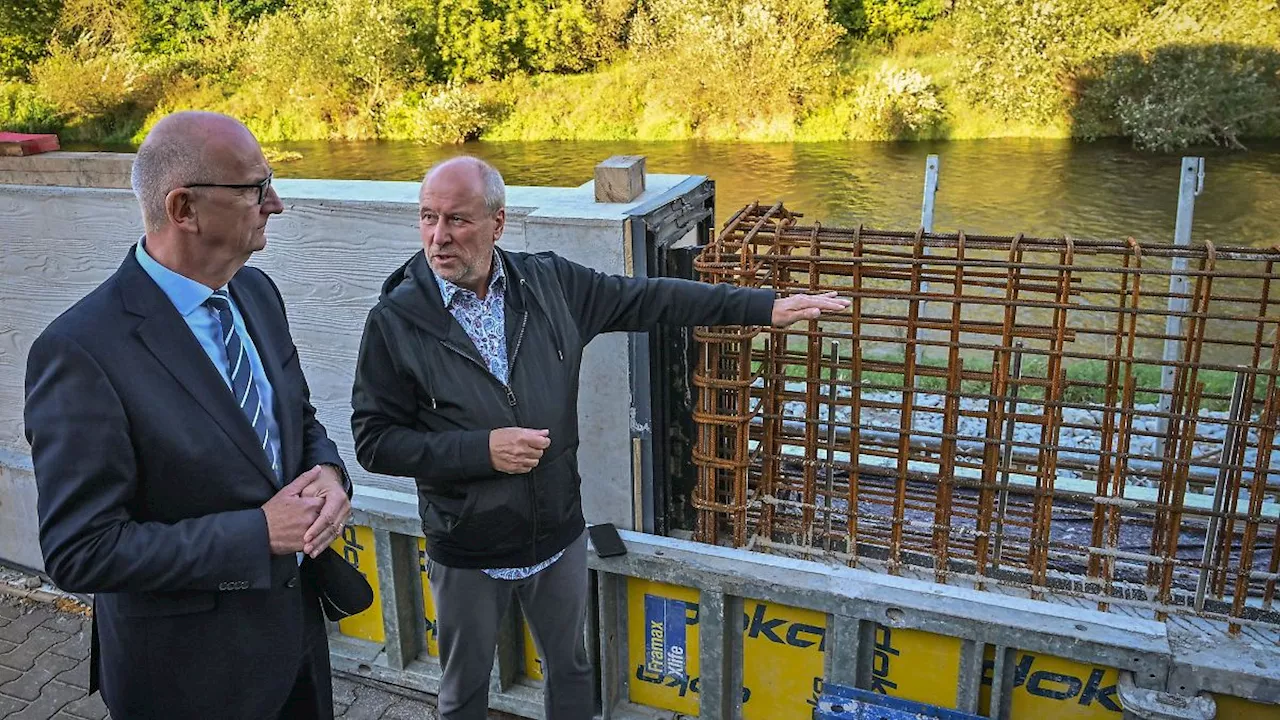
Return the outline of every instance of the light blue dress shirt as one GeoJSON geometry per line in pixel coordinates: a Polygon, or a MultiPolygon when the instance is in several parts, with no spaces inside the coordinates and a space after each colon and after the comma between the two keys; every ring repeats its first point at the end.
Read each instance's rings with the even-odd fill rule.
{"type": "MultiPolygon", "coordinates": [[[[222,326],[215,311],[204,304],[214,291],[200,283],[177,273],[161,265],[146,252],[143,238],[136,246],[135,257],[146,273],[153,279],[175,307],[226,384],[230,394],[231,384],[230,371],[222,335],[222,326]]],[[[263,364],[236,304],[233,298],[230,305],[234,326],[241,338],[251,364],[252,375],[260,398],[269,433],[269,440],[276,457],[280,457],[279,428],[274,418],[273,391],[264,369],[263,364]]]]}

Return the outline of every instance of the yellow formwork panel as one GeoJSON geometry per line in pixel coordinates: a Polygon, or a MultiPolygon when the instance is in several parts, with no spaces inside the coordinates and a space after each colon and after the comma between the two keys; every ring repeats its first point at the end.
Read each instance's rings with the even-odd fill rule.
{"type": "MultiPolygon", "coordinates": [[[[826,614],[747,598],[742,619],[743,647],[743,715],[745,720],[807,720],[822,689],[826,635],[826,614]]],[[[630,701],[691,715],[697,714],[699,617],[697,590],[633,579],[628,579],[630,701]],[[684,673],[670,671],[672,648],[681,647],[675,664],[683,663],[684,673]],[[673,623],[678,616],[683,622],[682,630],[673,623]]],[[[948,707],[955,707],[961,640],[927,633],[878,627],[876,637],[876,661],[873,666],[873,688],[879,692],[948,707]]]]}
{"type": "MultiPolygon", "coordinates": [[[[743,713],[745,720],[806,720],[812,716],[812,704],[822,688],[826,637],[826,616],[819,612],[748,599],[744,601],[743,713]]],[[[699,671],[698,666],[699,619],[698,592],[692,589],[630,578],[627,583],[630,700],[634,703],[691,715],[698,714],[699,671]]],[[[1019,651],[1016,655],[1011,714],[1014,719],[1053,720],[1120,720],[1120,710],[1116,693],[1117,670],[1019,651]]],[[[950,708],[957,706],[962,640],[953,637],[877,625],[870,689],[884,694],[950,708]]],[[[989,707],[993,651],[989,649],[984,670],[981,706],[989,707]]],[[[1267,720],[1280,720],[1270,715],[1258,715],[1267,720]]]]}
{"type": "Polygon", "coordinates": [[[765,720],[812,717],[814,702],[822,687],[826,626],[826,613],[747,599],[744,603],[743,632],[743,720],[765,720]]]}
{"type": "Polygon", "coordinates": [[[1262,704],[1227,695],[1215,695],[1214,698],[1217,705],[1216,717],[1223,720],[1280,720],[1280,705],[1262,704]]]}
{"type": "Polygon", "coordinates": [[[352,565],[363,574],[373,589],[374,597],[372,605],[365,611],[338,622],[339,631],[346,636],[382,643],[385,638],[376,558],[372,530],[363,526],[347,526],[340,537],[330,546],[338,552],[352,565]]]}
{"type": "Polygon", "coordinates": [[[538,653],[527,621],[521,616],[521,625],[523,637],[523,662],[525,675],[532,679],[542,681],[544,677],[542,661],[538,653]]]}
{"type": "MultiPolygon", "coordinates": [[[[1094,666],[1052,656],[1019,651],[1015,653],[1014,686],[1009,715],[1016,720],[1026,718],[1037,720],[1120,720],[1122,712],[1117,692],[1118,672],[1113,668],[1094,666]]],[[[988,647],[984,665],[984,673],[980,704],[988,712],[990,705],[990,690],[994,665],[994,649],[988,647]]]]}
{"type": "Polygon", "coordinates": [[[628,646],[629,699],[634,703],[696,716],[700,710],[697,695],[699,690],[698,631],[698,592],[692,589],[632,578],[627,578],[628,646]]]}
{"type": "MultiPolygon", "coordinates": [[[[744,604],[744,695],[748,701],[744,705],[744,720],[765,720],[775,718],[809,718],[817,698],[822,693],[826,639],[826,615],[820,612],[747,599],[744,604]]],[[[888,695],[951,708],[957,704],[957,680],[960,664],[961,640],[920,631],[888,628],[877,624],[870,689],[888,695]]]]}
{"type": "Polygon", "coordinates": [[[954,709],[958,701],[958,684],[962,643],[960,639],[911,629],[893,628],[877,625],[875,629],[870,689],[891,696],[954,709]]]}
{"type": "Polygon", "coordinates": [[[426,630],[425,643],[427,654],[434,657],[439,656],[437,625],[438,617],[430,590],[427,572],[427,559],[425,538],[418,538],[418,553],[423,599],[423,610],[426,630]]]}

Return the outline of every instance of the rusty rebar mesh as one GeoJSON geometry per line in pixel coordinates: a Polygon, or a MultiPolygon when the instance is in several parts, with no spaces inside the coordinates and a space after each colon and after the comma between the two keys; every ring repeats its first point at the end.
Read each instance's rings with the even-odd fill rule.
{"type": "Polygon", "coordinates": [[[1242,624],[1280,625],[1273,603],[1279,566],[1276,431],[1280,402],[1278,251],[1200,245],[1186,248],[1137,242],[925,234],[805,225],[780,205],[751,206],[736,214],[695,263],[702,279],[792,293],[834,290],[854,303],[850,311],[787,328],[701,328],[697,388],[698,540],[897,571],[926,567],[937,581],[1024,588],[1033,597],[1062,593],[1089,598],[1104,610],[1114,603],[1231,620],[1233,632],[1242,624]]]}

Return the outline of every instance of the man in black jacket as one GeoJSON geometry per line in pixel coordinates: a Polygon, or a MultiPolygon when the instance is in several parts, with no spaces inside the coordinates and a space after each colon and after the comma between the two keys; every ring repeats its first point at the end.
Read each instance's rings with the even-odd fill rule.
{"type": "Polygon", "coordinates": [[[443,674],[438,706],[443,720],[481,720],[486,717],[489,678],[499,624],[514,595],[518,595],[546,670],[545,703],[547,720],[585,720],[594,714],[591,673],[583,643],[587,597],[586,547],[577,462],[577,396],[582,348],[602,332],[647,330],[657,325],[786,324],[847,308],[850,303],[831,294],[775,299],[773,292],[671,279],[638,279],[605,275],[548,253],[529,254],[500,251],[495,246],[505,227],[505,189],[499,172],[476,158],[459,157],[437,165],[425,176],[420,195],[420,226],[424,249],[386,279],[381,298],[368,316],[353,387],[353,430],[358,460],[370,472],[415,478],[429,558],[428,576],[438,614],[437,628],[443,674]]]}

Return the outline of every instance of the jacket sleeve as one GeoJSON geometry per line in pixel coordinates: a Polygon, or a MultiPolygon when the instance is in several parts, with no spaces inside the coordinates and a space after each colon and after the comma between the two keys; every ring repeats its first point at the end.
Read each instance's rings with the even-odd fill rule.
{"type": "Polygon", "coordinates": [[[352,428],[357,458],[362,467],[373,473],[448,482],[463,482],[493,474],[489,449],[489,430],[419,431],[417,396],[413,382],[399,372],[378,314],[380,309],[375,307],[367,320],[360,348],[352,394],[352,428]]]}
{"type": "MultiPolygon", "coordinates": [[[[327,464],[337,468],[347,495],[352,497],[354,488],[345,465],[334,442],[330,439],[325,428],[316,417],[316,411],[310,400],[309,387],[301,367],[299,354],[289,332],[288,342],[289,354],[283,365],[283,371],[287,374],[295,377],[302,394],[302,425],[303,431],[302,444],[302,470],[307,470],[316,465],[327,464]]],[[[261,273],[272,288],[285,321],[286,331],[288,328],[287,313],[283,299],[274,281],[267,274],[261,273]]],[[[285,478],[286,484],[293,478],[285,478]]]]}
{"type": "Polygon", "coordinates": [[[73,339],[46,332],[32,345],[27,364],[25,417],[26,435],[31,446],[37,486],[40,542],[48,574],[60,588],[74,592],[137,592],[191,590],[218,590],[221,583],[247,581],[251,590],[270,588],[270,549],[265,516],[260,508],[223,512],[169,523],[135,521],[127,509],[136,491],[138,473],[128,417],[112,383],[95,359],[73,339]]]}
{"type": "Polygon", "coordinates": [[[712,284],[673,278],[634,278],[604,274],[555,256],[555,267],[566,296],[577,320],[584,342],[603,332],[648,330],[659,324],[682,326],[707,325],[767,325],[771,322],[774,294],[773,290],[740,288],[725,284],[712,284]]]}

